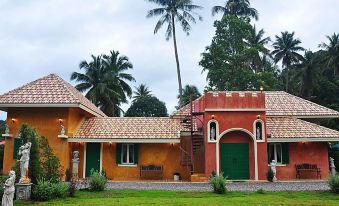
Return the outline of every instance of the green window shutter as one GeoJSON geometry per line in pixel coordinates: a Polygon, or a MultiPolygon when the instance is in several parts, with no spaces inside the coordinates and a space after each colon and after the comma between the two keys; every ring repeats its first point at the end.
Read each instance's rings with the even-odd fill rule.
{"type": "Polygon", "coordinates": [[[117,143],[116,146],[116,164],[121,164],[121,150],[122,144],[117,143]]]}
{"type": "Polygon", "coordinates": [[[13,155],[13,159],[17,159],[18,157],[18,153],[19,149],[22,144],[22,139],[20,138],[14,138],[14,144],[13,155]]]}
{"type": "Polygon", "coordinates": [[[139,144],[134,144],[134,163],[137,164],[138,164],[139,154],[139,144]]]}
{"type": "Polygon", "coordinates": [[[285,164],[289,164],[289,144],[287,143],[282,143],[282,163],[285,164]]]}

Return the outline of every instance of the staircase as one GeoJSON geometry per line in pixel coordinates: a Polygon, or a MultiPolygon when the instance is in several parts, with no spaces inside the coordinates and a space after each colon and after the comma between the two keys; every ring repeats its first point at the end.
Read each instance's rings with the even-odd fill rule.
{"type": "Polygon", "coordinates": [[[196,153],[201,147],[203,147],[204,143],[204,136],[200,135],[199,136],[195,135],[193,136],[192,137],[192,144],[193,154],[197,154],[196,153]]]}

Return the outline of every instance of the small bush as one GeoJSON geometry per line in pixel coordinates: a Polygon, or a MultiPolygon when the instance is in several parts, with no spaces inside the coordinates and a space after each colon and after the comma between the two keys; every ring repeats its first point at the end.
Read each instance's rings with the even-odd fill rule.
{"type": "Polygon", "coordinates": [[[100,172],[92,170],[91,172],[91,176],[89,178],[89,189],[92,191],[103,191],[106,187],[107,183],[107,179],[104,174],[103,174],[100,172]]]}
{"type": "Polygon", "coordinates": [[[329,187],[330,187],[332,192],[338,194],[339,194],[339,176],[338,174],[334,176],[332,175],[330,176],[328,180],[329,187]]]}
{"type": "Polygon", "coordinates": [[[70,186],[68,183],[58,182],[60,183],[55,183],[51,184],[51,185],[53,189],[53,194],[55,198],[65,198],[69,196],[70,186]]]}
{"type": "Polygon", "coordinates": [[[267,179],[269,182],[273,182],[274,174],[271,168],[269,168],[268,172],[266,174],[267,179]]]}
{"type": "Polygon", "coordinates": [[[75,196],[77,183],[75,180],[72,180],[70,183],[69,191],[69,195],[70,197],[74,197],[75,196]]]}
{"type": "Polygon", "coordinates": [[[37,183],[34,187],[32,192],[33,196],[34,199],[38,201],[47,201],[52,199],[54,195],[54,193],[53,195],[54,189],[49,181],[47,181],[44,179],[39,179],[37,183]]]}
{"type": "Polygon", "coordinates": [[[223,176],[223,173],[222,173],[218,176],[219,175],[211,176],[210,181],[211,184],[213,189],[214,193],[221,194],[222,194],[226,193],[227,189],[226,186],[226,182],[227,178],[223,176]]]}
{"type": "Polygon", "coordinates": [[[258,189],[256,192],[259,194],[265,194],[265,190],[262,188],[258,189]]]}
{"type": "Polygon", "coordinates": [[[66,179],[64,179],[68,182],[70,182],[72,178],[72,172],[70,168],[68,168],[67,170],[66,168],[65,176],[66,174],[66,179]]]}

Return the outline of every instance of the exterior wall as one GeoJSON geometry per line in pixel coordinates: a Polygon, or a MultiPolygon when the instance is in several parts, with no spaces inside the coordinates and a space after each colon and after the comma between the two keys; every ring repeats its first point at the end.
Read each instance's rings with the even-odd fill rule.
{"type": "MultiPolygon", "coordinates": [[[[16,137],[22,124],[26,123],[30,126],[36,129],[39,135],[47,137],[50,145],[56,155],[60,160],[62,173],[66,172],[66,169],[70,167],[70,156],[69,145],[66,139],[57,138],[61,129],[59,119],[62,119],[62,123],[65,127],[67,136],[74,133],[80,124],[82,119],[90,115],[77,108],[10,108],[7,114],[7,123],[10,128],[10,133],[16,137]],[[15,119],[14,124],[10,119],[15,119]]],[[[14,137],[6,138],[4,158],[4,166],[3,171],[6,175],[9,171],[15,163],[15,160],[13,158],[13,151],[14,137]]]]}
{"type": "MultiPolygon", "coordinates": [[[[277,176],[278,180],[287,180],[296,179],[296,173],[295,164],[309,163],[310,164],[316,164],[321,170],[322,179],[328,178],[329,172],[328,148],[328,147],[326,142],[322,143],[323,142],[307,142],[303,143],[301,142],[299,143],[289,143],[289,163],[285,166],[277,166],[277,176]]],[[[301,179],[317,179],[316,173],[312,172],[303,172],[301,175],[301,179]]]]}

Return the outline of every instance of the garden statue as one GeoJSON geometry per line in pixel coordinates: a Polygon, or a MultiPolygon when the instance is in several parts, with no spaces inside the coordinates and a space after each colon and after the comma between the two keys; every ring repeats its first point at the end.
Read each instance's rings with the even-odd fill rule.
{"type": "Polygon", "coordinates": [[[271,164],[270,162],[270,167],[273,173],[273,182],[277,181],[276,172],[276,161],[274,160],[272,160],[271,164]]]}
{"type": "Polygon", "coordinates": [[[79,151],[74,151],[73,153],[72,164],[73,162],[72,173],[72,178],[74,179],[78,179],[78,172],[79,156],[79,151]]]}
{"type": "Polygon", "coordinates": [[[336,168],[334,162],[334,158],[330,157],[330,163],[331,175],[335,176],[336,174],[336,168]]]}
{"type": "Polygon", "coordinates": [[[261,130],[259,126],[256,128],[256,139],[258,140],[262,140],[261,134],[261,130]]]}
{"type": "Polygon", "coordinates": [[[62,124],[61,126],[61,130],[60,134],[61,136],[65,136],[65,128],[62,124]]]}
{"type": "Polygon", "coordinates": [[[216,139],[216,131],[215,127],[211,127],[210,137],[212,141],[215,141],[216,139]]]}
{"type": "Polygon", "coordinates": [[[10,132],[9,127],[6,123],[5,128],[5,134],[7,134],[7,136],[10,132]]]}
{"type": "Polygon", "coordinates": [[[4,193],[2,197],[2,206],[13,206],[13,201],[15,189],[14,185],[15,183],[15,173],[12,169],[9,173],[9,178],[5,181],[4,186],[4,193]]]}
{"type": "Polygon", "coordinates": [[[20,157],[21,155],[20,162],[20,178],[19,183],[28,184],[30,183],[30,179],[28,177],[29,160],[30,158],[30,150],[32,145],[31,142],[27,142],[27,143],[23,145],[19,148],[19,152],[18,153],[20,157]]]}

